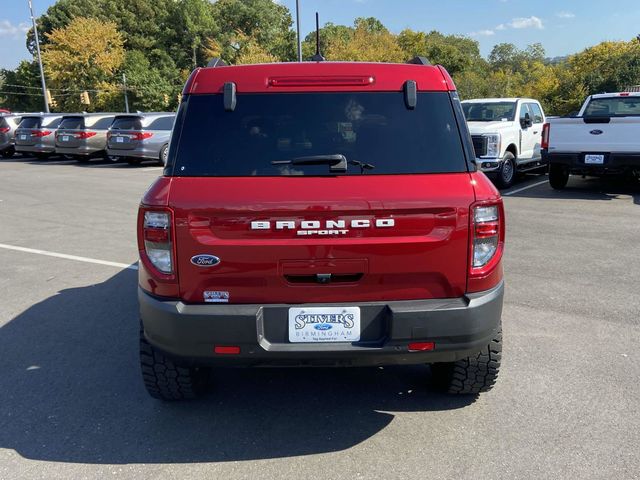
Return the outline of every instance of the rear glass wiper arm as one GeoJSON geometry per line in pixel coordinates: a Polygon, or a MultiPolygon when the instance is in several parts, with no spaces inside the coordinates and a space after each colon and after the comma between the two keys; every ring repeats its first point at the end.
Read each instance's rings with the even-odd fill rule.
{"type": "Polygon", "coordinates": [[[278,160],[270,162],[273,165],[330,165],[330,172],[347,172],[347,160],[345,156],[341,154],[334,154],[332,155],[320,155],[299,157],[288,160],[278,160]]]}
{"type": "Polygon", "coordinates": [[[347,160],[345,156],[341,154],[335,154],[333,155],[322,155],[298,157],[290,160],[279,160],[270,162],[273,165],[320,165],[327,164],[331,166],[330,168],[331,172],[346,172],[348,164],[360,167],[361,173],[364,173],[365,170],[371,170],[375,168],[374,165],[356,160],[347,160]]]}

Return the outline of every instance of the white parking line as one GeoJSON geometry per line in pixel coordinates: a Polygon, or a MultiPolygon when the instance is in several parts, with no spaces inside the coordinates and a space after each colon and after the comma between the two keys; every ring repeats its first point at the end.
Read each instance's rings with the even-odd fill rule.
{"type": "Polygon", "coordinates": [[[547,179],[544,181],[538,182],[518,189],[511,191],[503,193],[502,192],[502,196],[509,196],[529,189],[548,183],[547,179]]]}
{"type": "Polygon", "coordinates": [[[53,257],[81,262],[101,265],[133,270],[138,270],[138,265],[134,264],[128,264],[113,262],[66,254],[22,247],[0,243],[0,248],[10,250],[53,257]]]}

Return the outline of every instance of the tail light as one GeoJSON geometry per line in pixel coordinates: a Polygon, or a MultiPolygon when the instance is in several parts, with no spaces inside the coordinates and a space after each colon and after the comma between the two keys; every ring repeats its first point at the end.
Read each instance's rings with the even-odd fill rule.
{"type": "Polygon", "coordinates": [[[160,273],[164,275],[172,275],[174,271],[173,245],[171,228],[172,222],[172,213],[168,210],[156,211],[158,210],[148,210],[144,212],[142,220],[142,230],[144,249],[144,254],[153,267],[160,273]]]}
{"type": "Polygon", "coordinates": [[[82,132],[80,132],[74,135],[76,139],[87,139],[92,137],[96,135],[97,133],[98,132],[84,131],[82,132]]]}
{"type": "Polygon", "coordinates": [[[541,148],[544,149],[548,149],[549,145],[550,125],[550,123],[545,123],[543,126],[541,144],[541,148]]]}
{"type": "Polygon", "coordinates": [[[153,133],[147,132],[135,132],[131,137],[133,140],[140,141],[153,137],[153,133]]]}
{"type": "Polygon", "coordinates": [[[52,131],[46,130],[32,130],[31,135],[33,137],[44,137],[49,135],[53,132],[52,131]]]}
{"type": "Polygon", "coordinates": [[[468,291],[472,292],[490,289],[501,279],[501,260],[504,247],[505,229],[503,201],[489,203],[485,202],[472,206],[471,213],[471,220],[468,291]]]}
{"type": "Polygon", "coordinates": [[[0,127],[0,133],[8,133],[10,131],[10,127],[0,127]]]}

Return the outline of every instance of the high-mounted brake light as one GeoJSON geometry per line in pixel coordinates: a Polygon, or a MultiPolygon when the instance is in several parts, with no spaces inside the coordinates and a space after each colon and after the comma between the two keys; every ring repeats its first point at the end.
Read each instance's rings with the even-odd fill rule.
{"type": "Polygon", "coordinates": [[[152,265],[159,271],[164,274],[173,274],[173,248],[171,234],[172,215],[170,211],[144,211],[143,234],[145,252],[152,265]]]}
{"type": "Polygon", "coordinates": [[[545,123],[543,126],[541,144],[541,148],[544,149],[548,149],[549,145],[550,125],[550,123],[545,123]]]}
{"type": "Polygon", "coordinates": [[[53,132],[52,131],[46,130],[32,130],[31,135],[33,137],[44,137],[49,135],[53,132]]]}
{"type": "Polygon", "coordinates": [[[320,87],[324,86],[328,87],[337,86],[367,86],[375,84],[375,77],[370,76],[327,76],[273,77],[269,78],[269,86],[274,87],[320,87]]]}

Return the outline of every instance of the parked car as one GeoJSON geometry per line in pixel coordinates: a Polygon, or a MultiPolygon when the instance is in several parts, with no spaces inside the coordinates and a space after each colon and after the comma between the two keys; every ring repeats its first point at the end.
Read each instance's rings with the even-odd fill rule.
{"type": "Polygon", "coordinates": [[[476,170],[470,137],[453,81],[444,69],[417,58],[409,64],[323,62],[211,67],[196,70],[186,84],[176,120],[165,173],[148,189],[138,210],[139,294],[141,322],[140,349],[143,380],[150,395],[167,400],[195,397],[205,386],[209,367],[217,365],[354,365],[431,364],[434,376],[450,393],[475,394],[491,389],[497,377],[501,354],[502,268],[505,222],[502,198],[486,176],[476,170]]]}
{"type": "Polygon", "coordinates": [[[0,114],[0,155],[4,158],[11,158],[15,152],[15,132],[21,119],[21,115],[11,114],[0,114]]]}
{"type": "Polygon", "coordinates": [[[594,95],[587,98],[576,117],[553,118],[544,126],[543,145],[543,157],[549,164],[549,183],[555,189],[562,189],[567,185],[570,174],[590,175],[599,176],[613,174],[621,175],[628,174],[640,176],[640,93],[624,92],[594,95]]]}
{"type": "Polygon", "coordinates": [[[541,105],[537,100],[525,98],[493,98],[468,100],[462,102],[463,108],[472,137],[478,167],[495,181],[499,187],[506,188],[511,186],[519,173],[545,168],[541,153],[541,144],[542,128],[545,121],[545,115],[541,105]]]}
{"type": "Polygon", "coordinates": [[[81,114],[72,114],[64,116],[57,131],[55,139],[55,147],[57,153],[68,156],[82,162],[88,161],[92,158],[100,157],[107,158],[107,132],[114,119],[116,114],[112,113],[83,113],[81,114]]]}
{"type": "Polygon", "coordinates": [[[20,153],[28,155],[32,155],[37,158],[44,159],[49,157],[55,153],[55,133],[62,118],[62,114],[51,114],[41,113],[39,114],[30,114],[22,115],[21,121],[15,133],[15,150],[20,153]]]}
{"type": "Polygon", "coordinates": [[[132,115],[120,115],[116,116],[107,135],[108,154],[112,157],[125,159],[132,164],[137,164],[146,159],[154,160],[164,165],[167,158],[172,129],[176,113],[139,113],[132,115]]]}

